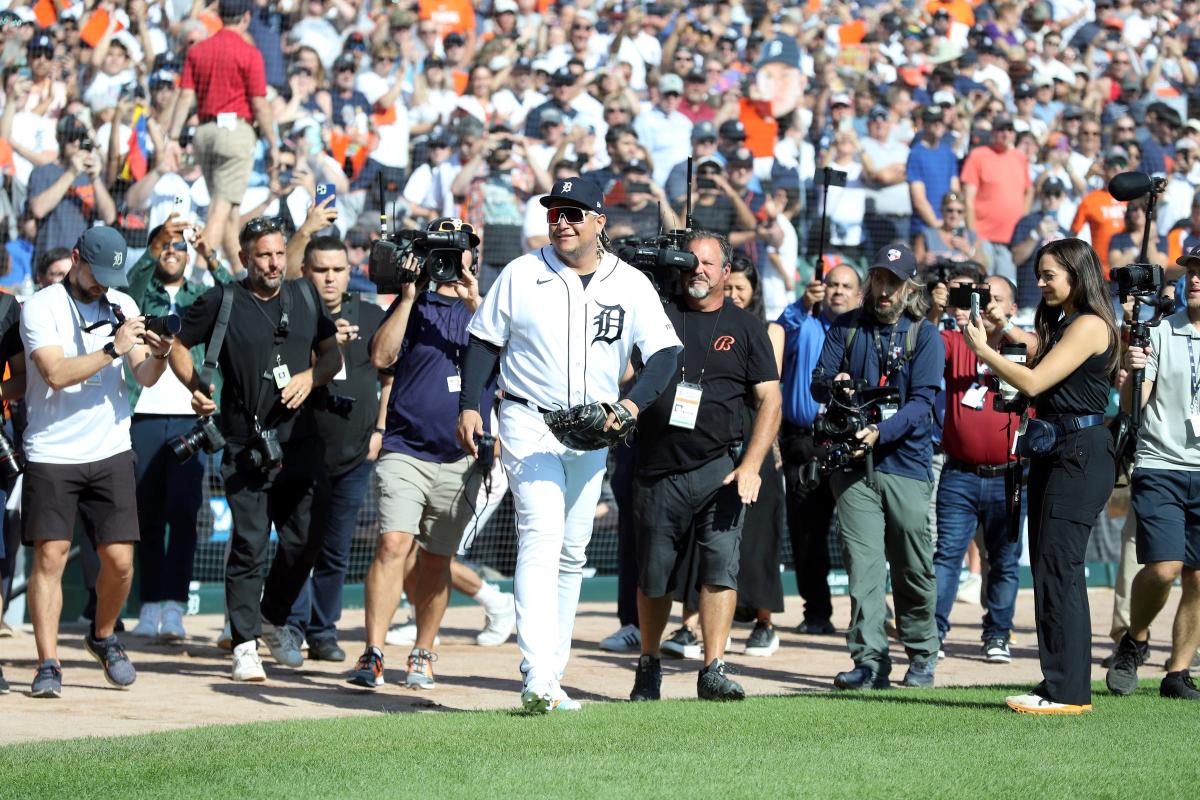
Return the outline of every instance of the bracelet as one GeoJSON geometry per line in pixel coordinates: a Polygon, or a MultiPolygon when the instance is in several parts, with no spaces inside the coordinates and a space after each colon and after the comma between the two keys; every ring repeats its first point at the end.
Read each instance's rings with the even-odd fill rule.
{"type": "Polygon", "coordinates": [[[1006,323],[1004,327],[1000,331],[1000,335],[1006,335],[1009,331],[1015,327],[1015,324],[1011,318],[1006,323]]]}
{"type": "Polygon", "coordinates": [[[174,343],[172,342],[167,351],[161,355],[152,354],[155,359],[162,360],[166,360],[169,356],[173,348],[174,343]]]}
{"type": "Polygon", "coordinates": [[[380,427],[375,427],[374,432],[384,436],[385,433],[385,428],[380,427]]]}

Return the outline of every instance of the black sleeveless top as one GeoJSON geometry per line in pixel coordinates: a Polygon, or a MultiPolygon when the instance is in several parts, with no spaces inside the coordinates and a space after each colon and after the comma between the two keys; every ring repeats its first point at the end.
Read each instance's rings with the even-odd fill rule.
{"type": "MultiPolygon", "coordinates": [[[[1035,405],[1037,417],[1051,417],[1063,415],[1075,416],[1104,414],[1108,406],[1111,383],[1107,366],[1113,344],[1105,352],[1091,357],[1062,381],[1037,397],[1035,405]]],[[[1050,340],[1051,349],[1062,337],[1069,325],[1079,316],[1077,312],[1064,319],[1050,340]]]]}

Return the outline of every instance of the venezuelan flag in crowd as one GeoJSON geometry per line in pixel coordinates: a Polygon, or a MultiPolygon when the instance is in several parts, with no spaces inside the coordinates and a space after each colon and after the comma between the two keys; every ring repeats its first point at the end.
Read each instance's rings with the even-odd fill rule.
{"type": "Polygon", "coordinates": [[[125,181],[137,181],[144,177],[148,170],[149,136],[147,110],[139,104],[134,111],[132,121],[132,132],[129,139],[129,151],[120,175],[125,181]]]}

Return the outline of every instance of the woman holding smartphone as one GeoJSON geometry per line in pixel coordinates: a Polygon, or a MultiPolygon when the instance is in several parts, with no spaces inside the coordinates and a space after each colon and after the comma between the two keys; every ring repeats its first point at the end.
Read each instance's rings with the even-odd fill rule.
{"type": "Polygon", "coordinates": [[[1090,684],[1091,629],[1083,558],[1092,525],[1109,498],[1115,475],[1114,443],[1102,421],[1119,361],[1118,335],[1098,257],[1089,245],[1071,237],[1046,244],[1037,254],[1037,275],[1043,298],[1034,316],[1039,349],[1028,367],[1007,360],[987,344],[987,335],[979,317],[973,317],[964,333],[969,346],[994,373],[1033,400],[1037,418],[1023,421],[1018,450],[1031,459],[1028,487],[1029,546],[1034,583],[1036,624],[1043,681],[1028,694],[1007,697],[1009,707],[1020,712],[1042,714],[1079,714],[1092,708],[1090,684]]]}

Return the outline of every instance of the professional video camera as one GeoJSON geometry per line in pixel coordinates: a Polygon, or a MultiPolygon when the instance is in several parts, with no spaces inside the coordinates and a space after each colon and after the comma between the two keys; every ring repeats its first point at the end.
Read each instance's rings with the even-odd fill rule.
{"type": "Polygon", "coordinates": [[[863,380],[846,379],[835,382],[815,369],[812,380],[813,387],[825,388],[831,397],[824,412],[817,417],[813,426],[813,443],[815,448],[801,476],[801,482],[810,487],[816,485],[821,477],[846,468],[861,457],[865,459],[868,483],[873,483],[874,475],[873,454],[871,448],[864,448],[856,433],[871,424],[882,422],[884,407],[897,408],[900,404],[899,390],[895,387],[873,387],[863,380]]]}
{"type": "Polygon", "coordinates": [[[186,433],[168,442],[172,452],[180,463],[186,462],[197,452],[201,450],[212,455],[225,447],[225,441],[212,416],[199,418],[193,428],[186,433]]]}
{"type": "Polygon", "coordinates": [[[480,239],[470,224],[457,219],[440,218],[430,223],[428,230],[401,230],[390,233],[382,232],[384,237],[373,242],[369,263],[369,276],[382,294],[397,294],[404,284],[415,281],[422,271],[435,284],[456,282],[462,278],[462,254],[469,250],[474,251],[480,245],[480,239]],[[407,269],[402,266],[410,254],[417,258],[418,273],[407,269]]]}
{"type": "Polygon", "coordinates": [[[643,241],[634,237],[625,237],[612,242],[615,253],[622,260],[646,274],[661,295],[665,295],[674,284],[676,276],[683,272],[695,269],[698,263],[696,256],[686,249],[683,241],[687,231],[674,231],[643,241]]]}

